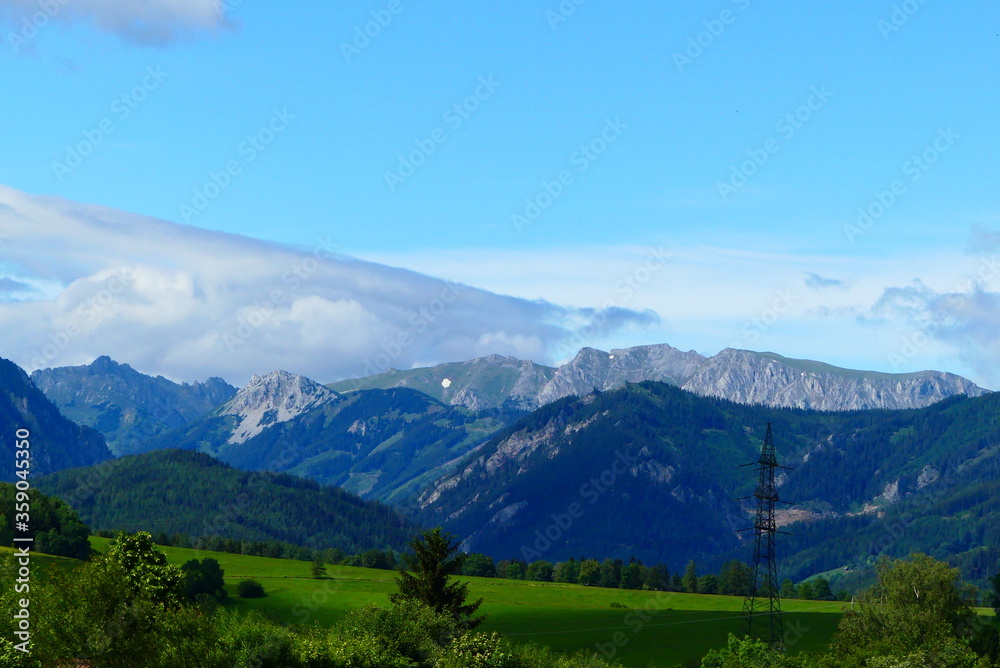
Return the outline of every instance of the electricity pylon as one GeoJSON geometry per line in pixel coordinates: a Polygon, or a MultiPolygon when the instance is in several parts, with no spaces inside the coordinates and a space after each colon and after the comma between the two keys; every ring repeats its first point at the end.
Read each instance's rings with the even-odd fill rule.
{"type": "Polygon", "coordinates": [[[752,497],[742,497],[756,499],[757,505],[754,526],[746,530],[754,530],[754,557],[751,588],[745,599],[743,609],[743,631],[748,636],[765,640],[775,649],[784,649],[784,629],[780,605],[775,548],[775,538],[778,533],[788,534],[777,529],[775,517],[775,504],[789,502],[780,501],[775,483],[775,469],[789,467],[778,466],[770,422],[768,424],[759,459],[742,466],[758,466],[755,470],[759,473],[758,484],[752,497]]]}

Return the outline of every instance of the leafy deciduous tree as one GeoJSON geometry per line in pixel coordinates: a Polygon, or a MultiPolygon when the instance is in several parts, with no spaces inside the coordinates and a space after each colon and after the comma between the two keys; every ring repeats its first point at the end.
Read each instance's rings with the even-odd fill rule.
{"type": "Polygon", "coordinates": [[[718,579],[714,574],[710,574],[699,577],[697,583],[697,589],[699,593],[706,594],[714,594],[718,593],[718,579]]]}
{"type": "Polygon", "coordinates": [[[633,560],[622,569],[620,585],[621,589],[641,589],[643,585],[647,568],[646,570],[640,562],[633,560]]]}
{"type": "Polygon", "coordinates": [[[856,608],[845,613],[832,645],[836,652],[855,656],[862,651],[869,655],[907,655],[920,651],[938,652],[952,645],[974,614],[971,607],[972,589],[961,583],[957,569],[923,554],[915,554],[904,560],[881,560],[876,567],[877,583],[860,596],[856,608]]]}
{"type": "Polygon", "coordinates": [[[218,599],[227,598],[224,582],[224,572],[216,559],[212,558],[206,558],[201,561],[194,559],[190,560],[182,565],[184,593],[186,598],[193,601],[197,599],[199,595],[206,595],[218,599]]]}
{"type": "Polygon", "coordinates": [[[831,590],[829,581],[822,577],[818,577],[813,583],[813,597],[815,600],[828,601],[835,599],[831,590]]]}
{"type": "Polygon", "coordinates": [[[595,559],[585,559],[580,562],[579,571],[579,584],[586,586],[597,586],[600,581],[600,565],[595,559]]]}
{"type": "Polygon", "coordinates": [[[554,569],[553,579],[557,582],[570,583],[574,583],[578,582],[579,574],[579,564],[571,556],[567,561],[559,562],[554,569]]]}
{"type": "Polygon", "coordinates": [[[476,553],[472,553],[467,556],[462,568],[462,573],[467,576],[494,577],[497,575],[496,566],[492,557],[482,554],[476,553]]]}
{"type": "Polygon", "coordinates": [[[553,573],[553,567],[551,563],[546,561],[535,561],[530,564],[527,569],[525,579],[532,581],[540,581],[547,582],[552,581],[553,573]]]}

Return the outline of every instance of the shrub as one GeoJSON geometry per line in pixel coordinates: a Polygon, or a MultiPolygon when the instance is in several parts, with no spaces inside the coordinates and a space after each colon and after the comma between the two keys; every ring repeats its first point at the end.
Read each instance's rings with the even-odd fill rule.
{"type": "Polygon", "coordinates": [[[42,665],[34,659],[29,655],[15,648],[14,644],[5,638],[0,638],[0,668],[36,668],[42,665]]]}
{"type": "Polygon", "coordinates": [[[523,662],[519,659],[506,641],[497,633],[469,633],[455,639],[436,661],[435,668],[527,668],[523,662]]]}
{"type": "Polygon", "coordinates": [[[425,661],[435,655],[457,635],[457,622],[448,614],[437,614],[431,608],[414,601],[404,601],[385,608],[370,604],[351,612],[331,629],[331,657],[345,665],[378,668],[382,666],[410,666],[413,661],[425,661]],[[396,657],[402,658],[402,662],[397,661],[396,657]]]}
{"type": "Polygon", "coordinates": [[[234,611],[224,611],[216,616],[216,630],[219,640],[219,647],[228,659],[227,665],[233,668],[283,668],[300,665],[295,659],[293,653],[294,636],[288,629],[273,622],[257,611],[240,614],[234,611]]]}
{"type": "Polygon", "coordinates": [[[791,657],[783,653],[774,651],[764,641],[747,637],[740,639],[730,633],[726,649],[711,650],[702,660],[700,668],[790,668],[804,666],[804,658],[800,656],[791,657]]]}
{"type": "Polygon", "coordinates": [[[252,579],[244,579],[239,582],[237,586],[237,592],[240,598],[258,598],[266,596],[263,586],[258,582],[252,579]]]}

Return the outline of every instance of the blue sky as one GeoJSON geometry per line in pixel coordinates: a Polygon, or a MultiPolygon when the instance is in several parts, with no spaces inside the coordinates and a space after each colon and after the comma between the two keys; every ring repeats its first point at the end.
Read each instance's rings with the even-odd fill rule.
{"type": "Polygon", "coordinates": [[[886,371],[944,367],[988,384],[998,354],[989,306],[941,315],[948,294],[989,301],[992,273],[986,270],[1000,216],[997,204],[998,13],[996,3],[866,2],[771,4],[750,0],[695,3],[552,1],[444,5],[409,2],[302,3],[291,9],[274,3],[195,0],[129,9],[129,3],[73,0],[35,33],[24,28],[24,12],[40,12],[37,2],[9,0],[3,6],[3,79],[7,89],[0,185],[310,250],[322,238],[343,254],[464,283],[500,294],[585,309],[608,304],[656,314],[660,322],[626,327],[586,342],[602,346],[663,342],[711,354],[730,344],[886,371]],[[653,248],[673,258],[627,297],[619,282],[640,270],[653,248]],[[908,338],[923,330],[931,340],[917,354],[898,356],[908,338]],[[772,323],[769,313],[784,290],[790,304],[772,323]],[[859,208],[876,213],[858,226],[859,208]],[[401,173],[400,159],[422,163],[401,173]],[[377,36],[357,42],[366,27],[377,36]]]}

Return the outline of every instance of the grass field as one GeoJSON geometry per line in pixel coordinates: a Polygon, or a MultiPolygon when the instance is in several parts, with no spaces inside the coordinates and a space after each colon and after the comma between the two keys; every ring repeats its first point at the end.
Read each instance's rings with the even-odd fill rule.
{"type": "MultiPolygon", "coordinates": [[[[488,616],[481,630],[498,631],[514,639],[547,645],[558,650],[595,649],[629,666],[667,668],[698,659],[710,649],[723,646],[729,633],[738,633],[742,599],[734,597],[607,589],[561,584],[463,577],[470,585],[471,596],[485,599],[480,611],[488,616]],[[627,607],[611,608],[613,602],[627,607]]],[[[328,626],[351,610],[370,602],[386,605],[389,593],[395,590],[392,571],[327,565],[328,577],[318,580],[311,578],[311,563],[159,546],[171,563],[182,564],[190,559],[210,557],[217,559],[225,572],[227,587],[234,597],[227,607],[244,610],[257,609],[283,622],[328,626]],[[262,582],[268,595],[260,599],[235,599],[235,584],[246,577],[262,582]]],[[[827,646],[839,620],[844,603],[790,600],[782,602],[790,652],[821,651],[827,646]]],[[[41,575],[50,568],[72,568],[78,561],[36,554],[33,560],[41,575]]],[[[105,550],[109,540],[94,537],[90,540],[97,551],[105,550]]],[[[12,550],[0,548],[0,555],[12,550]]]]}
{"type": "MultiPolygon", "coordinates": [[[[574,585],[462,577],[470,583],[471,596],[485,599],[480,611],[488,616],[482,630],[501,632],[511,638],[539,643],[560,650],[599,649],[628,666],[671,668],[679,662],[700,658],[711,648],[724,646],[728,632],[738,633],[742,598],[733,597],[593,588],[574,585]],[[611,608],[611,602],[626,605],[627,609],[611,608]]],[[[327,565],[328,578],[318,580],[310,578],[311,563],[162,547],[171,562],[181,564],[190,559],[211,556],[219,561],[232,594],[239,579],[252,578],[262,582],[268,595],[261,599],[236,599],[231,605],[238,609],[258,609],[284,622],[327,625],[366,602],[388,603],[388,594],[395,590],[392,571],[327,565]]],[[[787,601],[783,605],[791,652],[824,650],[838,622],[843,603],[810,601],[787,601]]],[[[95,549],[104,550],[108,539],[92,538],[95,549]]]]}

